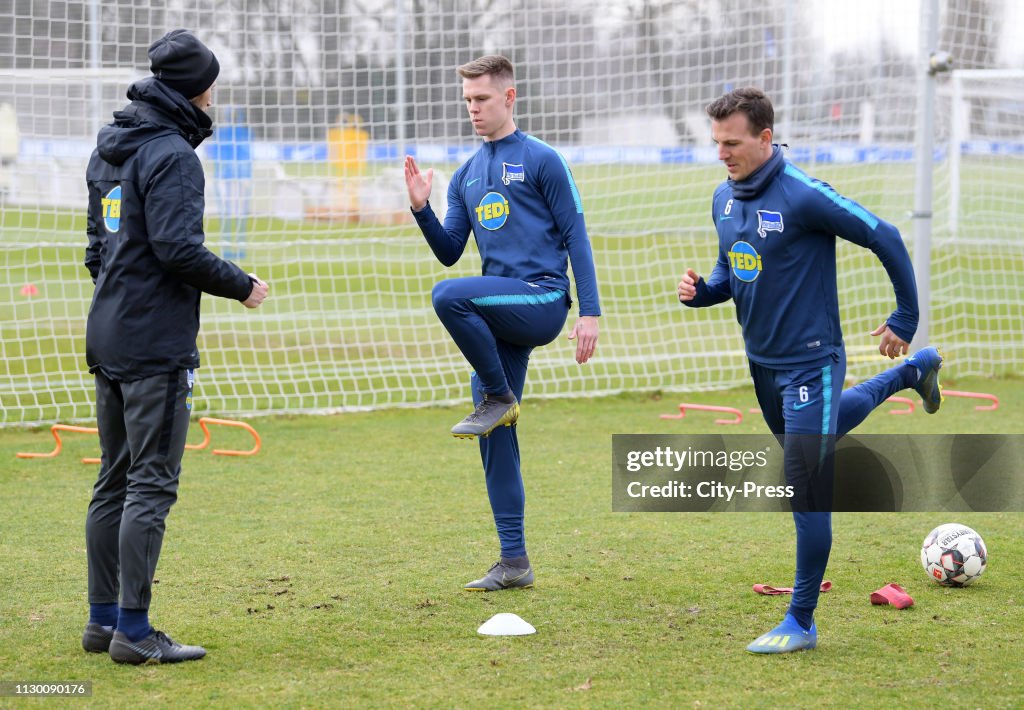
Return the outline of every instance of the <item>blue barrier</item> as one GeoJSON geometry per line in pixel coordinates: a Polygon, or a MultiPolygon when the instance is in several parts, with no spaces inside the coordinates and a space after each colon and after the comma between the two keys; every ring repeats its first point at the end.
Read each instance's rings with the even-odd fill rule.
{"type": "MultiPolygon", "coordinates": [[[[571,164],[615,164],[660,165],[712,164],[718,163],[716,149],[712,146],[690,146],[668,147],[567,145],[557,147],[571,164]]],[[[850,143],[825,143],[820,145],[791,147],[786,155],[797,164],[825,163],[846,164],[911,162],[915,156],[913,146],[908,144],[880,145],[862,145],[850,143]]],[[[371,143],[368,149],[367,162],[399,165],[406,152],[425,164],[436,163],[461,164],[477,150],[479,143],[463,145],[411,144],[403,147],[393,143],[371,143]]],[[[87,159],[96,145],[89,139],[43,139],[23,138],[20,143],[19,160],[57,159],[87,159]]],[[[283,143],[253,141],[252,157],[255,161],[300,162],[320,163],[328,160],[327,142],[283,143]]],[[[961,143],[961,156],[1024,156],[1024,141],[984,141],[974,140],[961,143]]],[[[938,162],[948,159],[948,144],[935,148],[934,159],[938,162]]],[[[199,148],[202,155],[205,145],[199,148]]]]}

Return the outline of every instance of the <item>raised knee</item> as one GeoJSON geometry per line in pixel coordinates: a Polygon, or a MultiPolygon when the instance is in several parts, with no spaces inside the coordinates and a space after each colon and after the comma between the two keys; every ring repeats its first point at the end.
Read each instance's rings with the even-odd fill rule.
{"type": "Polygon", "coordinates": [[[436,313],[440,313],[448,310],[464,299],[458,294],[458,290],[453,284],[453,280],[447,280],[436,283],[432,290],[432,303],[436,313]]]}

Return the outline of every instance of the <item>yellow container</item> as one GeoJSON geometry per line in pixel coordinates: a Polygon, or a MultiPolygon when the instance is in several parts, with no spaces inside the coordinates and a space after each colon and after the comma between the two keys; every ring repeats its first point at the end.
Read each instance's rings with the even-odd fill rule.
{"type": "Polygon", "coordinates": [[[357,115],[349,114],[339,117],[337,125],[328,130],[328,155],[332,173],[340,177],[352,177],[364,175],[366,166],[369,138],[369,132],[362,127],[362,121],[357,115]]]}

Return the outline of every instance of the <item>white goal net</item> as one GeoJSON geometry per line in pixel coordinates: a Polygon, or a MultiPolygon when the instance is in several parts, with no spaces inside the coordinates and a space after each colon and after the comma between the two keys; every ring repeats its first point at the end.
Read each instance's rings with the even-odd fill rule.
{"type": "Polygon", "coordinates": [[[953,71],[943,101],[947,123],[941,129],[947,138],[948,168],[937,182],[937,217],[945,218],[936,231],[939,252],[933,255],[933,280],[932,309],[944,325],[946,338],[956,344],[963,359],[987,364],[993,371],[1020,372],[1020,355],[1024,348],[1024,278],[1021,260],[1013,257],[1019,249],[1024,202],[1021,179],[1024,175],[1024,69],[967,69],[953,71]],[[988,330],[986,337],[978,338],[979,328],[988,330]]]}
{"type": "MultiPolygon", "coordinates": [[[[485,53],[504,53],[517,65],[517,125],[561,150],[576,176],[594,249],[604,313],[597,355],[586,367],[576,365],[565,339],[534,352],[526,397],[582,396],[627,391],[724,389],[749,381],[732,305],[686,310],[675,299],[675,284],[687,266],[708,274],[718,246],[710,218],[710,195],[725,175],[712,146],[703,106],[730,88],[762,86],[776,102],[778,140],[788,144],[790,159],[899,227],[911,249],[917,76],[919,2],[898,3],[884,11],[819,0],[580,0],[574,4],[542,0],[251,0],[83,3],[10,1],[0,17],[0,425],[92,419],[92,383],[84,361],[84,326],[93,287],[82,263],[86,241],[84,167],[99,128],[123,104],[128,83],[148,74],[147,45],[172,28],[190,27],[215,51],[223,68],[214,95],[215,135],[199,148],[207,173],[208,246],[271,282],[271,298],[256,312],[213,297],[204,297],[196,410],[226,415],[414,406],[468,400],[468,368],[431,309],[430,289],[439,279],[480,273],[474,246],[452,270],[437,264],[408,214],[400,161],[407,152],[438,172],[432,203],[443,211],[446,179],[479,145],[466,120],[456,66],[485,53]]],[[[1024,365],[1020,298],[1024,261],[1010,245],[1024,210],[1020,196],[1023,105],[1019,80],[965,80],[958,104],[947,77],[940,92],[935,173],[936,207],[931,332],[962,375],[1019,373],[1024,365]],[[954,124],[968,132],[951,139],[954,124]]],[[[974,69],[998,69],[1021,64],[1022,15],[1010,0],[949,1],[940,16],[944,47],[974,69]]],[[[885,271],[869,251],[841,244],[839,282],[851,376],[861,378],[885,366],[868,334],[895,306],[885,271]]]]}

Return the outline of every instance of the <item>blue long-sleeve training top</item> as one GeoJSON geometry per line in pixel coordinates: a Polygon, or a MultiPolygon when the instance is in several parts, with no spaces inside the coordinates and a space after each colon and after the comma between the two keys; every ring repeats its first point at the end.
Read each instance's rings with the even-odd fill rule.
{"type": "Polygon", "coordinates": [[[455,171],[448,189],[448,207],[443,226],[429,206],[414,214],[417,223],[438,260],[447,267],[456,263],[464,251],[470,232],[474,234],[482,259],[482,275],[508,277],[568,291],[567,259],[571,260],[581,316],[599,316],[600,308],[592,251],[586,229],[580,196],[566,161],[556,150],[539,139],[518,131],[498,141],[485,142],[475,154],[455,171]]]}
{"type": "Polygon", "coordinates": [[[696,297],[685,305],[693,307],[709,306],[733,298],[749,359],[762,366],[782,368],[799,365],[813,366],[843,348],[836,279],[836,235],[872,251],[882,263],[894,288],[897,308],[887,319],[888,327],[903,340],[911,342],[918,324],[918,297],[911,259],[897,229],[823,182],[810,177],[785,159],[778,145],[769,160],[744,181],[727,180],[714,191],[711,213],[719,236],[719,257],[710,278],[698,281],[696,297]]]}

